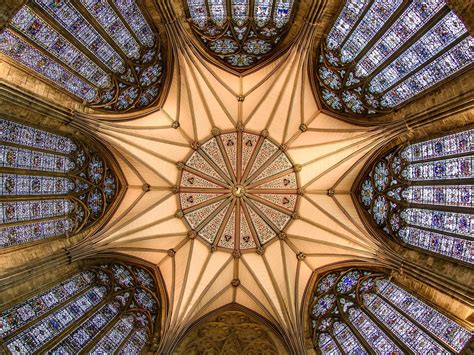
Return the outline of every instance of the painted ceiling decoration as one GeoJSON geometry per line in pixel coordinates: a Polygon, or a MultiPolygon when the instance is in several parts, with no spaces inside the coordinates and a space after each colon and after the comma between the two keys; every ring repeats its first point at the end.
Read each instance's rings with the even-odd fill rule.
{"type": "Polygon", "coordinates": [[[163,55],[157,31],[134,0],[125,2],[118,0],[109,1],[91,0],[70,1],[66,0],[31,0],[19,10],[11,20],[7,28],[0,32],[0,51],[17,63],[21,65],[95,109],[113,112],[123,112],[148,108],[158,100],[161,94],[165,67],[163,55]]]}
{"type": "Polygon", "coordinates": [[[115,201],[120,184],[106,159],[89,145],[72,138],[42,130],[6,119],[0,119],[0,249],[66,236],[71,236],[86,229],[101,220],[111,204],[115,201]]]}
{"type": "Polygon", "coordinates": [[[299,196],[297,195],[298,181],[296,171],[298,167],[293,165],[287,155],[277,145],[267,138],[269,132],[263,131],[261,135],[240,131],[221,133],[215,128],[213,137],[199,145],[198,151],[193,152],[182,166],[180,181],[180,207],[191,233],[196,233],[214,248],[222,248],[231,252],[255,250],[261,251],[264,245],[278,237],[295,215],[299,196]]]}
{"type": "Polygon", "coordinates": [[[315,66],[319,85],[319,93],[324,107],[335,113],[356,116],[376,115],[390,112],[420,94],[469,68],[474,64],[473,46],[474,40],[461,20],[448,6],[445,0],[388,1],[384,0],[348,0],[341,9],[339,15],[321,43],[315,66]]]}
{"type": "Polygon", "coordinates": [[[392,281],[383,273],[365,269],[347,269],[339,272],[330,272],[319,278],[314,290],[314,297],[309,316],[311,321],[315,346],[324,354],[345,354],[352,353],[363,354],[371,352],[380,353],[460,353],[468,344],[473,334],[433,308],[392,281]]]}
{"type": "Polygon", "coordinates": [[[287,33],[295,14],[297,0],[234,0],[230,1],[222,0],[186,0],[187,15],[190,17],[192,28],[198,37],[206,47],[208,51],[227,65],[234,69],[245,70],[261,62],[270,55],[287,33]]]}
{"type": "Polygon", "coordinates": [[[19,304],[14,305],[0,313],[1,326],[0,336],[6,349],[13,354],[51,353],[60,354],[95,353],[139,354],[153,334],[154,329],[159,322],[161,305],[156,281],[149,271],[140,266],[112,263],[88,268],[73,275],[53,286],[28,298],[19,304]]]}
{"type": "Polygon", "coordinates": [[[432,139],[406,145],[395,149],[376,161],[360,185],[360,200],[374,224],[382,230],[384,234],[405,244],[470,264],[474,264],[473,245],[474,225],[472,212],[474,191],[473,177],[474,128],[432,139]]]}

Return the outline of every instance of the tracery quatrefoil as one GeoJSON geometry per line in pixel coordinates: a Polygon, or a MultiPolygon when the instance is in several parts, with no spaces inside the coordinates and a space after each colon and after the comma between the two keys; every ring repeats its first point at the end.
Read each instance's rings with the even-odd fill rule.
{"type": "Polygon", "coordinates": [[[277,237],[279,233],[286,229],[290,221],[296,214],[299,182],[295,166],[285,152],[268,138],[265,130],[261,135],[244,131],[236,131],[221,133],[214,129],[214,136],[200,144],[195,145],[195,150],[190,154],[185,163],[177,164],[181,169],[179,180],[179,203],[186,225],[214,249],[225,250],[231,252],[235,250],[248,251],[260,249],[277,237]]]}

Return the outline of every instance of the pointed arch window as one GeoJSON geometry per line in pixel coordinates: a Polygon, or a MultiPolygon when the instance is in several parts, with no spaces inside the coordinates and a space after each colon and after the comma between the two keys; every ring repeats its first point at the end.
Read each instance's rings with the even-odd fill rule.
{"type": "Polygon", "coordinates": [[[233,0],[229,1],[221,0],[186,0],[187,11],[191,21],[191,25],[198,37],[212,54],[234,69],[247,69],[269,56],[278,43],[282,41],[288,30],[296,11],[295,0],[233,0]]]}
{"type": "Polygon", "coordinates": [[[370,215],[374,224],[383,230],[385,234],[410,246],[474,265],[473,245],[474,225],[473,203],[474,189],[473,181],[474,151],[474,129],[468,129],[460,132],[399,147],[374,163],[370,171],[362,181],[359,194],[361,203],[370,215]]]}
{"type": "Polygon", "coordinates": [[[161,93],[164,65],[157,33],[134,0],[125,2],[117,0],[110,1],[88,0],[73,1],[31,0],[17,12],[8,25],[0,34],[0,52],[94,108],[121,112],[148,107],[156,101],[161,93]]]}
{"type": "Polygon", "coordinates": [[[321,43],[316,69],[323,105],[333,112],[354,115],[370,115],[387,113],[456,74],[473,67],[474,59],[473,48],[474,40],[463,23],[447,5],[445,0],[388,1],[384,0],[347,0],[325,38],[321,43]]]}
{"type": "Polygon", "coordinates": [[[379,272],[359,269],[351,269],[324,274],[316,284],[312,303],[310,309],[310,318],[315,346],[324,354],[340,354],[355,353],[359,354],[380,353],[459,353],[472,338],[473,334],[446,316],[442,314],[379,272]]]}
{"type": "Polygon", "coordinates": [[[138,266],[113,263],[90,268],[74,275],[45,291],[35,295],[16,305],[4,310],[0,314],[0,337],[6,350],[12,354],[23,353],[53,353],[57,354],[102,353],[139,354],[148,340],[149,341],[158,318],[161,306],[156,282],[148,270],[138,266]]]}
{"type": "Polygon", "coordinates": [[[84,230],[100,220],[114,200],[117,194],[118,183],[117,178],[105,159],[97,152],[77,140],[5,119],[0,119],[0,249],[53,238],[72,235],[84,230]]]}

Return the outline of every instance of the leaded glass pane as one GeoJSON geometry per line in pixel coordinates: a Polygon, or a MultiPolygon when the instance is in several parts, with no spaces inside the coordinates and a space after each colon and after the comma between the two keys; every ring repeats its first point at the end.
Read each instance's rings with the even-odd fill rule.
{"type": "Polygon", "coordinates": [[[0,173],[0,196],[17,195],[27,196],[30,195],[64,195],[72,192],[75,186],[73,182],[69,178],[46,176],[40,176],[18,175],[0,173]]]}
{"type": "Polygon", "coordinates": [[[0,167],[42,171],[57,172],[69,172],[75,168],[75,163],[70,158],[53,154],[40,152],[27,149],[12,147],[10,146],[0,145],[0,167]]]}
{"type": "Polygon", "coordinates": [[[329,334],[328,334],[323,333],[319,335],[318,344],[319,348],[323,354],[341,354],[341,353],[334,340],[329,334]]]}
{"type": "Polygon", "coordinates": [[[120,355],[137,354],[143,349],[147,340],[147,334],[145,329],[138,329],[140,330],[136,330],[123,347],[119,352],[120,355]]]}
{"type": "Polygon", "coordinates": [[[465,207],[474,207],[474,185],[445,185],[443,186],[410,186],[403,190],[402,195],[404,200],[410,203],[442,206],[465,207]]]}
{"type": "Polygon", "coordinates": [[[91,353],[103,353],[105,354],[114,353],[119,347],[128,335],[133,331],[134,325],[134,316],[130,314],[121,317],[100,341],[96,345],[91,351],[91,353]]]}
{"type": "Polygon", "coordinates": [[[205,23],[206,25],[208,15],[205,0],[188,0],[188,7],[191,17],[191,18],[195,23],[197,26],[204,27],[205,23]]]}
{"type": "Polygon", "coordinates": [[[110,86],[111,82],[111,78],[97,65],[87,57],[84,53],[79,50],[31,10],[28,6],[24,6],[16,13],[11,22],[12,26],[23,33],[35,43],[39,45],[49,53],[82,76],[92,84],[98,87],[103,88],[110,86]]]}
{"type": "Polygon", "coordinates": [[[395,0],[355,1],[347,0],[325,39],[321,44],[321,52],[317,57],[317,69],[323,102],[330,110],[355,115],[366,115],[387,113],[436,84],[473,64],[474,58],[472,50],[474,38],[469,34],[464,24],[447,5],[445,0],[419,0],[409,1],[395,0]]]}
{"type": "Polygon", "coordinates": [[[337,340],[339,344],[343,349],[345,354],[368,354],[360,343],[357,338],[346,324],[339,322],[335,322],[333,326],[334,328],[334,335],[337,340]]]}
{"type": "Polygon", "coordinates": [[[408,224],[435,230],[453,233],[462,236],[470,237],[474,236],[474,215],[450,212],[419,209],[413,208],[408,208],[400,213],[402,219],[408,224]]]}
{"type": "Polygon", "coordinates": [[[43,54],[15,34],[9,29],[5,29],[0,34],[0,51],[39,74],[45,78],[52,81],[56,84],[64,89],[85,100],[91,102],[95,100],[97,96],[97,89],[83,80],[64,67],[43,54]]]}
{"type": "Polygon", "coordinates": [[[126,22],[131,28],[140,42],[145,46],[149,47],[153,47],[155,40],[155,36],[153,32],[140,9],[137,5],[135,1],[114,0],[115,5],[126,22]]]}
{"type": "Polygon", "coordinates": [[[210,12],[210,17],[213,22],[218,26],[219,26],[223,25],[223,23],[227,15],[226,6],[224,3],[226,1],[222,0],[208,0],[208,4],[210,12]]]}

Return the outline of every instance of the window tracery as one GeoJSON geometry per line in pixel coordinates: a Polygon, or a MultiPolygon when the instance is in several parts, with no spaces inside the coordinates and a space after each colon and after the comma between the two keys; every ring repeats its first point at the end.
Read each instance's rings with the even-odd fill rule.
{"type": "Polygon", "coordinates": [[[89,227],[102,217],[115,198],[118,184],[117,178],[106,162],[96,151],[74,139],[56,134],[4,119],[0,119],[0,248],[4,248],[66,235],[72,235],[89,227]]]}
{"type": "Polygon", "coordinates": [[[19,10],[11,20],[9,26],[0,33],[0,51],[4,54],[85,102],[90,107],[101,110],[114,111],[128,111],[147,107],[156,102],[162,91],[164,64],[158,36],[135,1],[112,1],[82,0],[78,2],[45,0],[31,0],[19,10]]]}
{"type": "Polygon", "coordinates": [[[433,86],[438,84],[455,74],[472,67],[474,60],[472,50],[474,40],[463,23],[447,5],[445,0],[388,1],[384,0],[347,0],[326,37],[321,43],[316,70],[323,104],[331,111],[353,115],[370,115],[387,113],[433,86]]]}
{"type": "Polygon", "coordinates": [[[474,226],[472,208],[474,207],[473,198],[474,187],[472,184],[473,174],[474,130],[468,129],[461,132],[451,134],[398,148],[377,161],[360,185],[360,201],[371,217],[376,226],[382,229],[385,234],[411,246],[471,264],[474,263],[472,236],[474,232],[474,226]]]}
{"type": "Polygon", "coordinates": [[[143,267],[112,263],[93,267],[72,276],[53,287],[1,312],[0,317],[0,337],[5,345],[5,349],[11,353],[25,353],[44,352],[71,354],[82,352],[127,354],[140,352],[153,333],[153,329],[159,316],[160,304],[157,286],[152,275],[143,267]]]}
{"type": "Polygon", "coordinates": [[[234,69],[247,69],[266,58],[283,38],[288,30],[296,11],[295,0],[289,0],[234,0],[227,2],[223,0],[187,0],[187,8],[192,28],[196,33],[198,37],[212,54],[234,69]]]}
{"type": "Polygon", "coordinates": [[[380,272],[358,269],[347,269],[341,271],[331,272],[322,276],[316,284],[312,303],[310,309],[310,318],[315,346],[323,353],[339,354],[350,353],[367,354],[371,352],[382,353],[402,353],[408,350],[415,353],[459,353],[470,341],[473,334],[390,280],[386,275],[380,272]]]}

